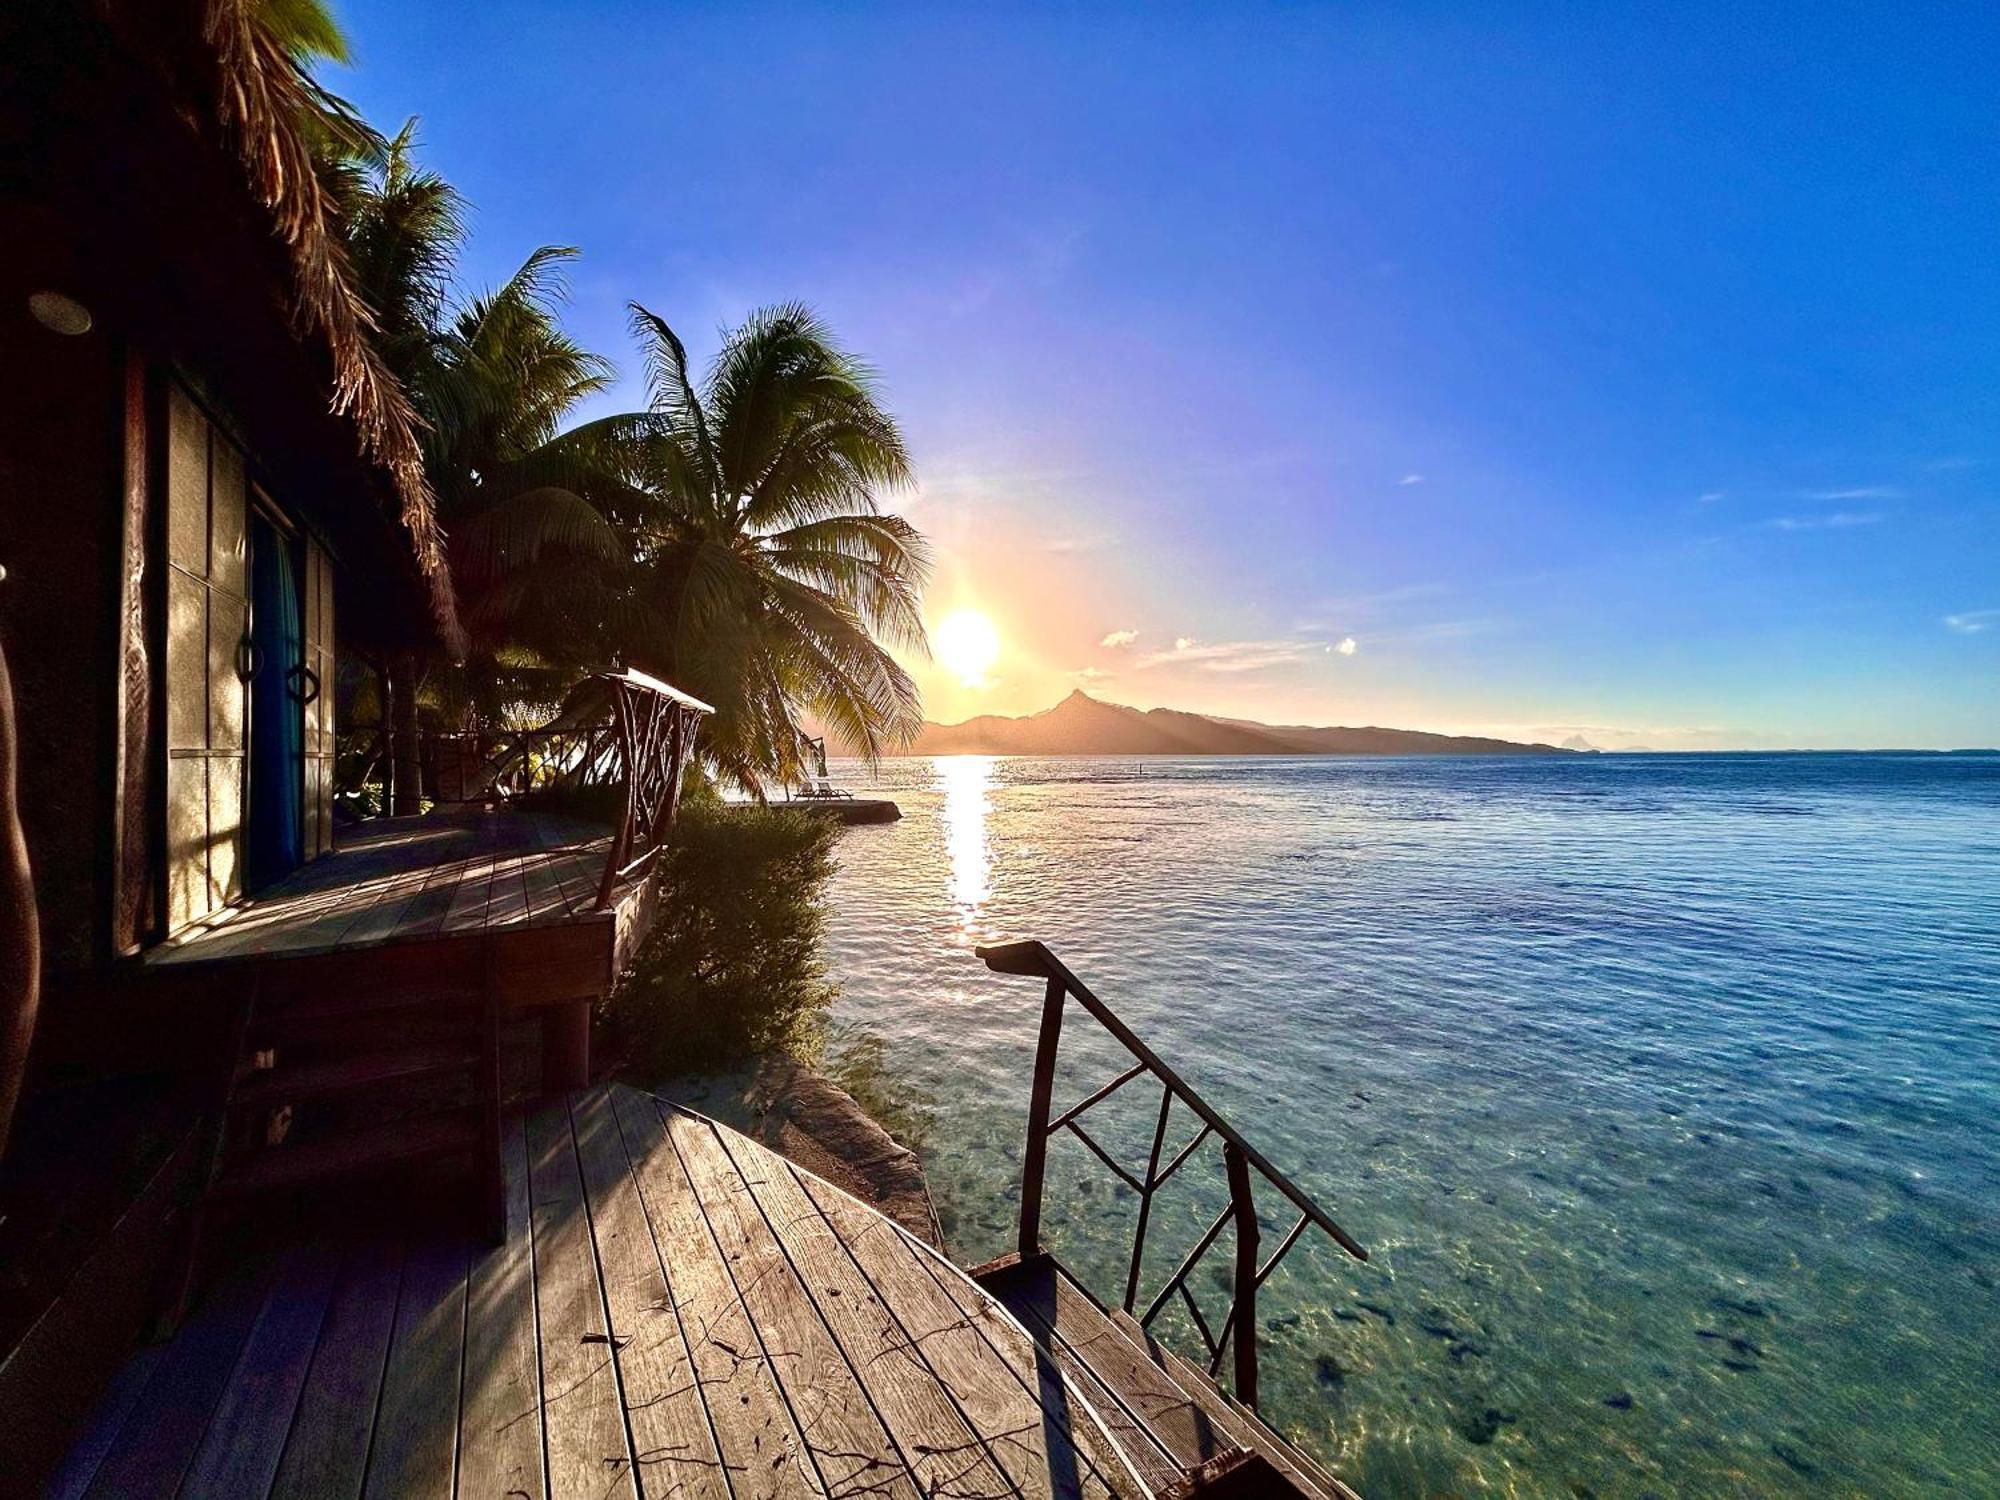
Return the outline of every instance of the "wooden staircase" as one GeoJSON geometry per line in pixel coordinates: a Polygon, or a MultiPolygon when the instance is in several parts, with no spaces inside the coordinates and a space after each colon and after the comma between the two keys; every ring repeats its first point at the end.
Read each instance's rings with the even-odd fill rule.
{"type": "Polygon", "coordinates": [[[1025,1327],[1039,1348],[1098,1414],[1154,1494],[1174,1500],[1229,1500],[1233,1497],[1297,1497],[1301,1500],[1357,1500],[1352,1491],[1220,1389],[1203,1370],[1159,1343],[1130,1315],[1101,1306],[1051,1255],[1022,1258],[1010,1255],[973,1271],[972,1276],[1025,1327]]]}
{"type": "Polygon", "coordinates": [[[182,1320],[201,1274],[204,1252],[217,1216],[260,1197],[342,1179],[358,1179],[443,1158],[459,1158],[470,1171],[475,1214],[483,1232],[496,1241],[504,1233],[504,1189],[500,1162],[501,1086],[498,1014],[487,985],[465,990],[361,993],[290,1001],[265,977],[249,980],[235,1002],[226,1054],[218,1068],[203,1153],[200,1196],[190,1217],[180,1272],[163,1326],[170,1330],[182,1320]]]}

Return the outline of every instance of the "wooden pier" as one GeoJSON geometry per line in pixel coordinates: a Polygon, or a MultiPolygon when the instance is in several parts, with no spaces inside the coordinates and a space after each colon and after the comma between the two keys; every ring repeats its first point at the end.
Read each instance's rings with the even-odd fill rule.
{"type": "Polygon", "coordinates": [[[1141,1497],[1150,1493],[1088,1404],[1075,1395],[1020,1325],[967,1276],[878,1213],[736,1133],[628,1087],[604,1086],[568,1095],[510,1122],[506,1136],[507,1236],[484,1248],[442,1220],[354,1214],[379,1228],[247,1245],[174,1340],[143,1349],[127,1366],[49,1488],[51,1496],[210,1497],[801,1495],[1141,1497]]]}

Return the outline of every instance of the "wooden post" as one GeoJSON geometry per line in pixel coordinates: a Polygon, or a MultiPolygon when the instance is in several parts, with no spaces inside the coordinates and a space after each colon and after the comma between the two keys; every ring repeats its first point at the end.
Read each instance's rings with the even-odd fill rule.
{"type": "Polygon", "coordinates": [[[1134,1311],[1153,1196],[1159,1184],[1159,1162],[1173,1101],[1173,1090],[1163,1084],[1163,1094],[1140,1201],[1123,1307],[1128,1314],[1134,1311]]]}
{"type": "Polygon", "coordinates": [[[414,815],[422,812],[421,757],[417,700],[418,661],[414,651],[397,651],[392,658],[390,672],[392,743],[392,814],[396,816],[414,815]]]}
{"type": "Polygon", "coordinates": [[[40,959],[39,921],[28,851],[18,816],[15,709],[4,649],[0,647],[0,1153],[4,1151],[25,1076],[39,1003],[40,959]]]}
{"type": "Polygon", "coordinates": [[[1224,1158],[1236,1228],[1234,1302],[1230,1325],[1234,1339],[1234,1395],[1239,1402],[1255,1411],[1258,1402],[1256,1293],[1259,1252],[1259,1232],[1246,1155],[1233,1141],[1225,1141],[1224,1158]]]}
{"type": "Polygon", "coordinates": [[[543,1088],[551,1094],[589,1088],[591,1079],[591,1030],[593,1001],[587,997],[548,1006],[542,1011],[541,1030],[543,1088]]]}
{"type": "Polygon", "coordinates": [[[504,1092],[501,1027],[496,982],[496,945],[489,934],[482,946],[482,973],[479,1018],[481,1057],[477,1090],[481,1109],[481,1134],[478,1169],[481,1225],[490,1242],[497,1244],[505,1240],[506,1217],[504,1164],[502,1157],[502,1108],[504,1092]]]}
{"type": "Polygon", "coordinates": [[[1062,980],[1051,976],[1047,982],[1032,1085],[1028,1130],[1024,1157],[1018,1249],[1023,1260],[1040,1254],[1040,1225],[1052,1085],[1066,996],[1062,980]]]}

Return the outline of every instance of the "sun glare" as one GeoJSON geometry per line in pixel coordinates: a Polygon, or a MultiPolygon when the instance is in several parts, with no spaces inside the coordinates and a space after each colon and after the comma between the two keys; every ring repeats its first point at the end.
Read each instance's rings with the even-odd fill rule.
{"type": "Polygon", "coordinates": [[[936,659],[966,687],[984,687],[989,672],[999,657],[1000,643],[997,631],[988,616],[974,610],[960,610],[946,617],[933,631],[931,639],[936,659]]]}

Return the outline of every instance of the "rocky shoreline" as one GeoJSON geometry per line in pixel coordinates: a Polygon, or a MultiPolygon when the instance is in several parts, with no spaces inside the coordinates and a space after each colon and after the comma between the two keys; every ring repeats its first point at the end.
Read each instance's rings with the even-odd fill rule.
{"type": "Polygon", "coordinates": [[[651,1084],[650,1091],[711,1117],[777,1151],[881,1211],[927,1243],[945,1252],[937,1215],[918,1154],[897,1141],[848,1094],[815,1069],[788,1056],[771,1053],[728,1073],[678,1076],[651,1084]]]}

